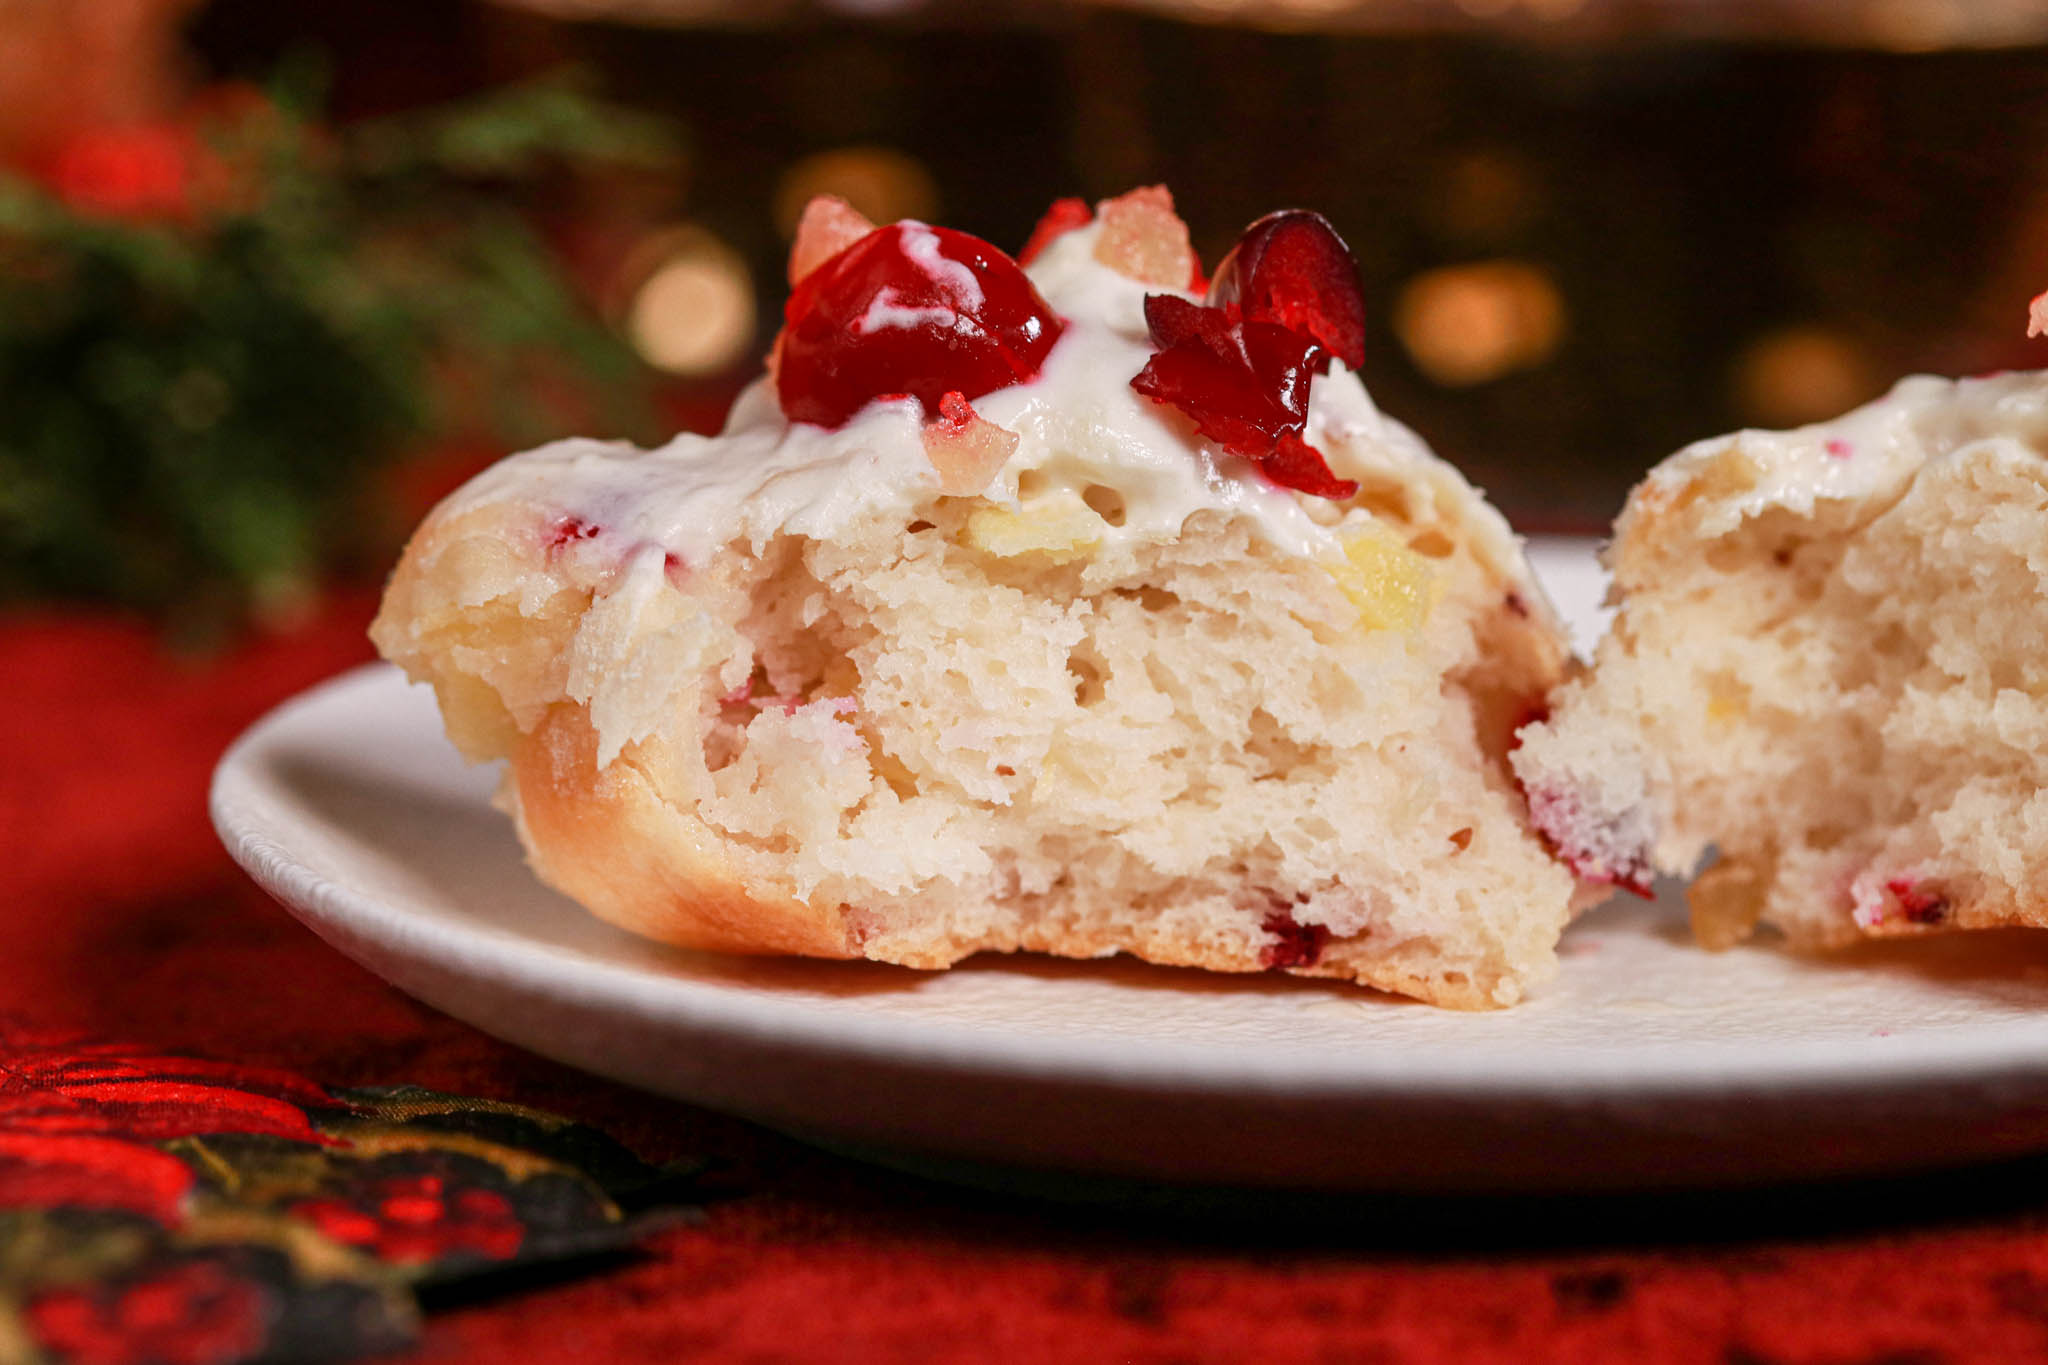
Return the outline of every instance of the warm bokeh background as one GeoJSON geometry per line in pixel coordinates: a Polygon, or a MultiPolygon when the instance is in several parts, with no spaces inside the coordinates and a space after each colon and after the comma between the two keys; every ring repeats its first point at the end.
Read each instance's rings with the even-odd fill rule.
{"type": "MultiPolygon", "coordinates": [[[[1321,208],[1355,247],[1372,313],[1367,382],[1381,402],[1466,467],[1525,528],[1598,529],[1644,465],[1688,440],[1742,425],[1790,425],[1839,412],[1913,370],[1965,373],[2048,361],[2022,337],[2026,299],[2048,281],[2048,10],[2024,0],[1163,0],[1131,5],[871,1],[750,5],[701,0],[364,1],[338,6],[239,0],[0,0],[0,157],[34,177],[82,130],[145,127],[185,117],[195,98],[314,70],[319,122],[339,133],[578,67],[586,94],[667,128],[661,156],[549,169],[514,188],[469,174],[460,192],[500,196],[532,223],[564,290],[639,358],[631,373],[579,354],[559,388],[649,404],[564,401],[506,430],[474,400],[387,439],[401,492],[391,524],[502,445],[582,428],[646,438],[679,425],[710,426],[757,363],[778,318],[787,235],[807,193],[839,192],[874,217],[930,216],[1015,248],[1052,198],[1166,181],[1212,263],[1247,220],[1282,204],[1321,208]]],[[[273,610],[314,569],[374,565],[388,533],[307,551],[255,594],[273,610]]],[[[455,328],[426,387],[475,372],[459,358],[503,341],[455,328]]],[[[12,596],[66,583],[12,575],[12,596]]]]}

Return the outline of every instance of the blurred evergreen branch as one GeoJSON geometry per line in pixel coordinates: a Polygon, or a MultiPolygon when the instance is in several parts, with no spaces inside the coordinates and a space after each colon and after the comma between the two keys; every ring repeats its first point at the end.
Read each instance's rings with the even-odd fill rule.
{"type": "Polygon", "coordinates": [[[541,191],[557,194],[595,168],[657,173],[680,154],[674,135],[652,120],[607,107],[560,78],[506,90],[453,106],[330,130],[302,115],[303,99],[239,89],[207,92],[177,125],[87,131],[33,178],[0,173],[0,602],[52,596],[132,604],[168,616],[206,612],[216,621],[302,599],[327,571],[385,553],[374,500],[379,472],[400,455],[466,437],[513,447],[584,421],[624,435],[649,435],[648,372],[573,290],[526,209],[541,191]]]}
{"type": "Polygon", "coordinates": [[[348,149],[364,174],[383,176],[428,174],[477,178],[528,176],[552,162],[596,162],[657,168],[673,163],[678,151],[674,126],[650,116],[629,113],[595,102],[586,91],[584,77],[572,72],[487,94],[423,114],[365,122],[353,131],[348,149]]]}

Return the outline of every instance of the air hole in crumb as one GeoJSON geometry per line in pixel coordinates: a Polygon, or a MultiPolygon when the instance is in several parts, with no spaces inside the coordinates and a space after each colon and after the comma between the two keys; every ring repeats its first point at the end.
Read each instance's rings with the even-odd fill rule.
{"type": "Polygon", "coordinates": [[[1103,673],[1097,662],[1079,654],[1070,654],[1067,663],[1069,672],[1076,679],[1075,696],[1078,706],[1089,707],[1098,703],[1104,698],[1103,673]]]}
{"type": "Polygon", "coordinates": [[[1035,469],[1024,469],[1018,474],[1017,487],[1019,500],[1027,500],[1037,496],[1046,490],[1049,480],[1044,473],[1035,469]]]}
{"type": "Polygon", "coordinates": [[[1125,501],[1121,493],[1105,485],[1091,484],[1083,492],[1083,502],[1112,527],[1120,527],[1125,524],[1126,514],[1125,501]]]}
{"type": "Polygon", "coordinates": [[[900,800],[908,800],[921,794],[916,775],[899,759],[882,748],[878,740],[868,735],[871,769],[891,790],[900,800]]]}
{"type": "Polygon", "coordinates": [[[1245,756],[1259,764],[1253,779],[1282,778],[1313,761],[1317,756],[1315,750],[1294,741],[1277,720],[1261,707],[1252,712],[1244,747],[1245,756]]]}
{"type": "Polygon", "coordinates": [[[1456,543],[1442,531],[1433,529],[1423,532],[1410,540],[1409,547],[1417,553],[1430,558],[1441,559],[1451,557],[1456,552],[1456,543]]]}
{"type": "Polygon", "coordinates": [[[703,744],[704,764],[708,772],[716,773],[726,768],[737,758],[742,746],[741,731],[743,727],[721,720],[712,726],[706,733],[703,744]]]}
{"type": "Polygon", "coordinates": [[[1887,658],[1911,658],[1915,652],[1915,645],[1908,633],[1899,623],[1888,623],[1874,638],[1867,641],[1864,652],[1866,657],[1887,658]]]}
{"type": "Polygon", "coordinates": [[[1180,605],[1182,600],[1177,594],[1167,589],[1151,586],[1140,586],[1135,588],[1118,588],[1112,590],[1112,596],[1134,601],[1145,611],[1155,613],[1167,610],[1180,605]]]}
{"type": "Polygon", "coordinates": [[[1362,487],[1353,500],[1354,505],[1361,506],[1386,519],[1405,524],[1412,518],[1408,492],[1399,485],[1369,485],[1362,487]]]}
{"type": "Polygon", "coordinates": [[[1465,827],[1455,831],[1449,836],[1449,840],[1455,847],[1461,851],[1468,849],[1475,833],[1471,827],[1465,827]]]}
{"type": "Polygon", "coordinates": [[[732,764],[746,745],[745,729],[757,713],[757,708],[751,699],[765,694],[770,690],[765,670],[757,665],[745,685],[719,699],[716,716],[712,718],[704,736],[703,751],[705,766],[708,772],[719,772],[732,764]]]}
{"type": "Polygon", "coordinates": [[[1848,842],[1857,831],[1854,827],[1819,824],[1803,837],[1810,848],[1824,852],[1835,849],[1848,842]]]}

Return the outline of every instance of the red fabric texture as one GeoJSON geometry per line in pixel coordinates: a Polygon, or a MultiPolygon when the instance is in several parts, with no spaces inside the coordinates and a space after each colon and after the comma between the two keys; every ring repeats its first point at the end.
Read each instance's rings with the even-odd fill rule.
{"type": "Polygon", "coordinates": [[[261,1347],[264,1337],[260,1294],[254,1287],[205,1262],[175,1266],[108,1296],[83,1288],[45,1294],[30,1304],[26,1313],[32,1331],[45,1348],[73,1365],[214,1365],[218,1361],[243,1359],[261,1347]]]}
{"type": "MultiPolygon", "coordinates": [[[[734,1197],[650,1242],[643,1257],[432,1311],[412,1359],[425,1361],[1072,1362],[1671,1362],[1678,1365],[1939,1365],[1967,1361],[2048,1361],[2048,1167],[2030,1162],[1964,1177],[1680,1202],[1334,1202],[1325,1215],[1174,1217],[1000,1199],[897,1176],[811,1151],[738,1122],[592,1079],[507,1047],[409,1000],[323,945],[245,881],[218,846],[204,816],[205,780],[222,747],[270,704],[366,656],[367,598],[338,602],[315,626],[202,663],[167,656],[139,622],[42,614],[0,621],[0,1012],[41,1030],[72,1030],[215,1059],[227,1068],[282,1068],[331,1087],[406,1082],[555,1109],[604,1128],[654,1161],[694,1152],[722,1160],[734,1197]]],[[[89,1356],[107,1329],[81,1307],[63,1322],[89,1356]]],[[[190,1101],[193,1094],[95,1095],[81,1074],[78,1103],[190,1101]]],[[[223,1303],[220,1331],[232,1335],[238,1317],[223,1303]]]]}
{"type": "Polygon", "coordinates": [[[194,1183],[190,1167],[152,1143],[197,1134],[257,1134],[313,1144],[329,1142],[312,1128],[300,1104],[330,1104],[327,1093],[299,1078],[266,1068],[239,1068],[206,1059],[152,1056],[112,1044],[41,1032],[33,1024],[0,1017],[0,1209],[66,1206],[130,1212],[174,1228],[184,1219],[184,1200],[194,1183]]]}

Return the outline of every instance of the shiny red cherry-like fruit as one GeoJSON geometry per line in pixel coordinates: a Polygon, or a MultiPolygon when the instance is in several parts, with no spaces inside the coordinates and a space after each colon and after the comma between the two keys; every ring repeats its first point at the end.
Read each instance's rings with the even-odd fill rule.
{"type": "Polygon", "coordinates": [[[1307,210],[1281,210],[1253,222],[1217,269],[1208,290],[1207,303],[1236,311],[1247,320],[1273,323],[1306,333],[1353,370],[1364,361],[1365,310],[1356,261],[1341,238],[1323,216],[1307,210]]]}
{"type": "Polygon", "coordinates": [[[963,232],[907,221],[877,229],[824,262],[799,283],[788,302],[775,382],[781,406],[790,420],[832,427],[841,425],[877,397],[909,393],[932,415],[949,391],[969,399],[1036,377],[1063,324],[1013,260],[991,244],[963,232]]]}

